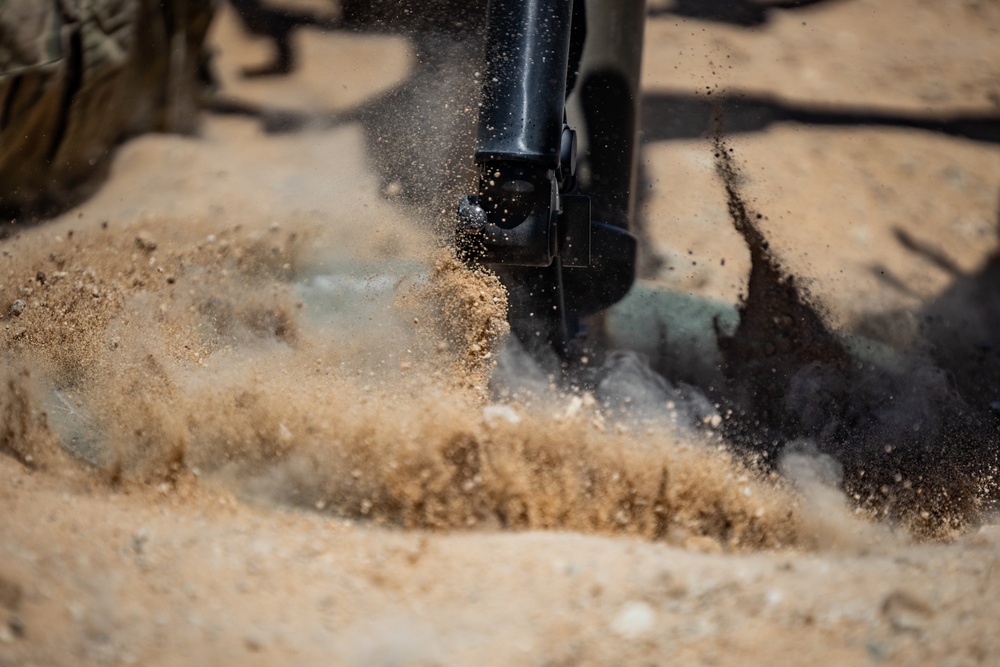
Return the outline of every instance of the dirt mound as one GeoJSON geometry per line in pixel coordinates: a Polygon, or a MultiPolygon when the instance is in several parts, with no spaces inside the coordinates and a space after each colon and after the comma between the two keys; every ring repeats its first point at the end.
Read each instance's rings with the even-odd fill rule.
{"type": "MultiPolygon", "coordinates": [[[[54,442],[95,467],[87,474],[111,484],[175,484],[202,474],[227,480],[249,497],[397,527],[552,529],[635,535],[681,543],[700,537],[727,548],[767,548],[824,543],[811,501],[743,455],[735,456],[708,426],[700,433],[650,417],[674,409],[653,391],[653,405],[607,388],[550,390],[544,380],[535,394],[491,398],[486,386],[506,330],[506,293],[493,275],[469,269],[445,251],[428,249],[425,265],[392,278],[368,276],[354,302],[368,304],[355,313],[349,299],[338,319],[309,319],[322,304],[303,297],[301,285],[318,271],[309,226],[227,227],[210,234],[174,221],[144,221],[142,226],[114,230],[107,225],[59,235],[44,229],[25,231],[5,245],[3,350],[12,367],[30,369],[31,383],[12,376],[2,404],[17,413],[4,450],[25,462],[59,458],[54,442]]],[[[722,428],[727,438],[778,459],[780,445],[803,436],[818,441],[821,450],[845,464],[844,484],[862,508],[906,519],[916,533],[941,535],[973,518],[981,497],[966,469],[927,468],[927,459],[886,453],[874,437],[838,439],[858,426],[843,420],[858,406],[846,397],[858,387],[875,387],[779,268],[736,190],[730,187],[731,207],[755,255],[742,325],[726,349],[733,415],[722,428]]],[[[724,177],[734,175],[725,147],[718,147],[724,177]]],[[[845,502],[830,498],[822,505],[846,516],[845,502]]],[[[714,408],[705,401],[703,423],[714,426],[714,408]]],[[[836,488],[834,478],[805,486],[836,488]]]]}
{"type": "Polygon", "coordinates": [[[315,327],[302,315],[311,308],[294,293],[304,265],[304,232],[229,228],[208,236],[189,234],[181,224],[154,236],[148,229],[168,229],[163,224],[127,230],[94,229],[53,238],[44,230],[26,231],[6,244],[3,345],[10,363],[32,370],[35,386],[27,393],[12,379],[2,403],[20,415],[3,447],[23,461],[55,446],[57,432],[64,448],[94,465],[92,476],[111,484],[172,484],[206,474],[227,479],[249,497],[299,506],[382,524],[410,527],[550,528],[635,535],[681,542],[703,535],[728,548],[774,547],[804,542],[795,496],[736,461],[724,448],[605,409],[588,394],[551,395],[530,402],[488,403],[485,381],[504,330],[505,294],[493,275],[469,270],[452,258],[439,255],[425,277],[400,278],[387,305],[368,317],[315,327]]]}

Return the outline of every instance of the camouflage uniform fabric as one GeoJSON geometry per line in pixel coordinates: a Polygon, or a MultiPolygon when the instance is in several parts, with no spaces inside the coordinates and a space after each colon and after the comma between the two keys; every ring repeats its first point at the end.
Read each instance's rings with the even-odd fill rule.
{"type": "Polygon", "coordinates": [[[100,179],[114,146],[127,136],[150,131],[192,132],[200,94],[204,84],[204,41],[212,14],[214,0],[0,0],[0,214],[8,218],[56,212],[87,193],[100,179]]]}

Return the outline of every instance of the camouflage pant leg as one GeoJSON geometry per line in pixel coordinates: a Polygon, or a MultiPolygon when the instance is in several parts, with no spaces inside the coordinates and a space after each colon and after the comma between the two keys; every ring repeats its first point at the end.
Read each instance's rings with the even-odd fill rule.
{"type": "Polygon", "coordinates": [[[11,0],[0,0],[0,214],[7,217],[50,212],[66,206],[96,181],[114,145],[128,135],[148,131],[192,131],[201,84],[199,73],[203,58],[203,44],[212,13],[214,0],[11,0]]]}

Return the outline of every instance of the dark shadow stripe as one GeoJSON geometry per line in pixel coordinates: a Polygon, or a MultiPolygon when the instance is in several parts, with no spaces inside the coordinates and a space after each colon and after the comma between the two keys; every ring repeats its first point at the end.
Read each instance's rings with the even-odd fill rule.
{"type": "Polygon", "coordinates": [[[787,103],[773,96],[733,94],[714,96],[707,94],[703,96],[653,92],[643,95],[641,111],[642,138],[645,142],[710,137],[715,131],[714,118],[721,116],[725,135],[762,131],[779,122],[795,122],[810,125],[840,127],[886,127],[923,130],[986,143],[1000,144],[1000,114],[969,114],[940,112],[918,113],[861,107],[841,107],[787,103]]]}
{"type": "Polygon", "coordinates": [[[67,69],[67,74],[60,105],[58,121],[55,126],[46,159],[50,162],[55,159],[64,140],[70,119],[70,112],[73,102],[83,83],[83,52],[82,37],[79,26],[69,34],[69,49],[65,60],[67,69]]]}

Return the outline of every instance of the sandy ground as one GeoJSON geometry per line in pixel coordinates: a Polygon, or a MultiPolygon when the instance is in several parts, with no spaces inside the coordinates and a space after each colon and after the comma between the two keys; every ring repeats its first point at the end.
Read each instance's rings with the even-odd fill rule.
{"type": "MultiPolygon", "coordinates": [[[[503,294],[488,276],[467,275],[437,253],[433,231],[442,219],[411,188],[436,182],[425,164],[386,165],[422,154],[378,122],[379,103],[396,117],[412,103],[396,87],[423,76],[447,85],[452,75],[416,62],[402,36],[297,32],[301,67],[289,77],[243,80],[239,70],[268,60],[269,44],[243,36],[226,10],[214,28],[221,92],[257,115],[206,114],[199,137],[144,136],[121,147],[105,187],[83,205],[41,225],[12,227],[0,244],[0,380],[0,665],[405,665],[752,665],[799,664],[1000,665],[1000,532],[989,514],[970,514],[935,541],[920,541],[897,524],[869,521],[824,476],[832,462],[819,456],[788,457],[782,475],[762,473],[728,453],[712,429],[688,430],[611,412],[585,394],[550,393],[527,402],[492,402],[486,387],[502,325],[503,294]],[[308,121],[295,132],[263,132],[278,110],[308,121]]],[[[997,249],[1000,148],[960,123],[1000,113],[1000,5],[989,1],[843,0],[783,13],[752,29],[661,14],[649,21],[646,39],[642,217],[651,250],[644,285],[734,304],[747,288],[750,254],[732,226],[709,144],[697,121],[722,97],[742,183],[783,266],[807,284],[831,326],[901,345],[917,337],[923,310],[981,272],[997,249]],[[680,126],[669,118],[692,110],[702,115],[680,126]]],[[[438,123],[458,135],[469,123],[458,92],[438,123]]],[[[423,159],[456,159],[432,139],[423,159]]]]}

